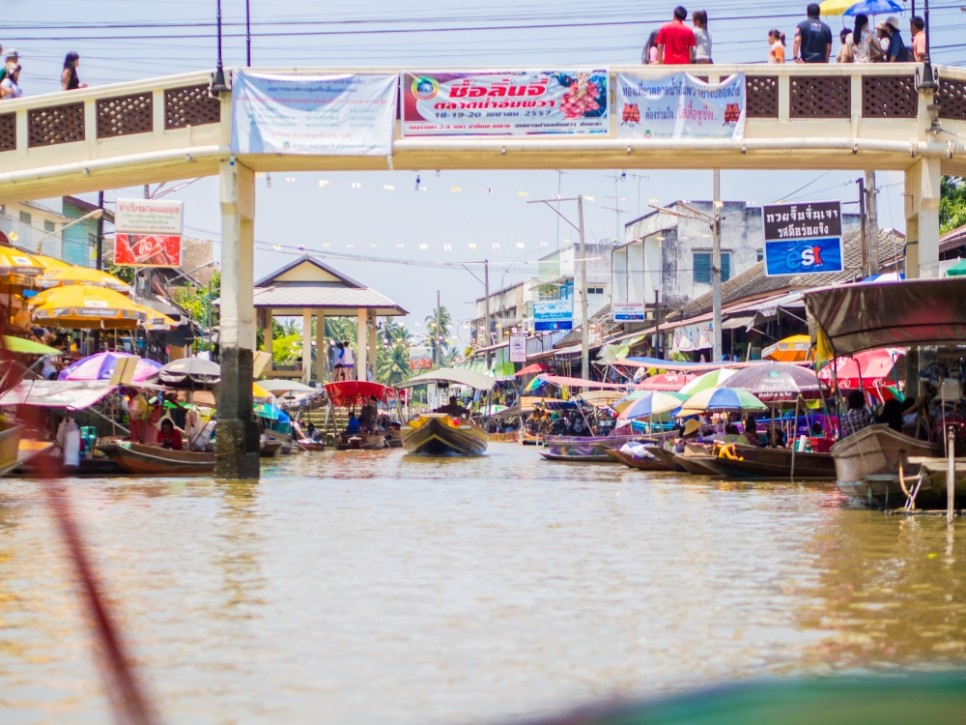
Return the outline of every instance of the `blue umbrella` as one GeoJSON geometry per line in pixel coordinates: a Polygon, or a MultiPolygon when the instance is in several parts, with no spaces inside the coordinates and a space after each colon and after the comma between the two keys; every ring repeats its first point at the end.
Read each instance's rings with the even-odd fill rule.
{"type": "Polygon", "coordinates": [[[890,13],[902,13],[904,8],[893,0],[862,0],[847,9],[843,14],[849,16],[854,16],[858,14],[874,15],[890,13]]]}

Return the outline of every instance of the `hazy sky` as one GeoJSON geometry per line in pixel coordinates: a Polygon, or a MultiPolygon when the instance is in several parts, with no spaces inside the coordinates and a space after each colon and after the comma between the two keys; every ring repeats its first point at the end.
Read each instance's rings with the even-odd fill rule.
{"type": "MultiPolygon", "coordinates": [[[[436,289],[458,322],[473,317],[473,300],[483,294],[482,284],[455,263],[451,270],[418,266],[421,261],[469,262],[489,258],[492,290],[520,280],[535,268],[530,262],[571,238],[572,230],[549,210],[527,200],[581,194],[595,198],[585,208],[588,240],[616,237],[621,224],[649,211],[649,200],[705,199],[711,196],[711,173],[628,169],[625,180],[614,180],[620,171],[436,172],[430,169],[420,172],[420,192],[413,172],[278,174],[258,179],[256,237],[259,242],[301,245],[410,310],[409,326],[418,333],[436,301],[436,289]],[[398,264],[342,258],[346,256],[392,258],[398,264]]],[[[520,2],[464,0],[445,7],[436,2],[362,2],[340,5],[309,0],[250,0],[253,67],[453,69],[460,68],[566,68],[638,63],[645,36],[669,19],[674,3],[606,2],[520,2]]],[[[214,67],[216,0],[4,0],[0,44],[20,50],[25,96],[57,91],[64,54],[73,49],[81,55],[80,80],[96,85],[214,67]]],[[[804,15],[805,1],[715,0],[690,7],[707,9],[716,62],[765,62],[767,30],[777,26],[791,39],[795,25],[804,15]]],[[[727,172],[722,173],[722,198],[762,203],[856,198],[855,172],[727,172]]],[[[966,20],[959,4],[935,3],[931,8],[933,58],[938,64],[966,64],[966,44],[961,42],[966,20]]],[[[168,198],[185,199],[186,234],[219,240],[217,181],[204,178],[168,198]]],[[[245,0],[222,0],[224,66],[233,67],[245,64],[245,0]]],[[[904,229],[901,173],[880,173],[880,224],[904,229]]],[[[259,248],[255,264],[259,276],[292,260],[290,255],[259,248]]],[[[141,195],[141,188],[108,191],[107,198],[141,195]]],[[[848,19],[825,18],[835,34],[848,19]]],[[[908,42],[908,11],[901,21],[908,42]]],[[[575,209],[561,208],[574,220],[575,209]]]]}

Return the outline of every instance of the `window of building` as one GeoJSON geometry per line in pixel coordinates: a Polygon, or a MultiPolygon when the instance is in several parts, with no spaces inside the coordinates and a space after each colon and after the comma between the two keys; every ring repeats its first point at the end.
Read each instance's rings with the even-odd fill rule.
{"type": "Polygon", "coordinates": [[[604,287],[588,287],[587,289],[588,295],[596,294],[600,294],[600,295],[604,294],[604,287]]]}
{"type": "MultiPolygon", "coordinates": [[[[693,253],[693,281],[697,284],[712,284],[711,273],[712,251],[699,251],[693,253]]],[[[722,264],[721,275],[722,282],[726,281],[730,279],[731,267],[731,252],[722,252],[721,255],[722,264]]]]}
{"type": "Polygon", "coordinates": [[[764,257],[764,253],[761,249],[756,252],[756,262],[760,262],[763,261],[764,257]]]}
{"type": "Polygon", "coordinates": [[[29,225],[31,224],[32,218],[31,213],[21,210],[19,212],[19,220],[22,224],[29,225]]]}
{"type": "Polygon", "coordinates": [[[43,223],[45,233],[46,232],[53,232],[56,230],[56,226],[54,222],[46,219],[43,223]]]}

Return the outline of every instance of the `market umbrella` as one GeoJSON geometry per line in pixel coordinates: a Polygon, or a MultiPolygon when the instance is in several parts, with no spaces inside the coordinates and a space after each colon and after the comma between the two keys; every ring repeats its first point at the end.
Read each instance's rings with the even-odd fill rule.
{"type": "Polygon", "coordinates": [[[84,285],[70,285],[48,289],[30,299],[28,305],[32,320],[39,324],[73,329],[92,328],[117,329],[132,329],[148,317],[148,312],[121,293],[107,288],[84,285]]]}
{"type": "Polygon", "coordinates": [[[946,276],[950,277],[961,276],[966,276],[966,259],[963,259],[955,265],[949,268],[946,272],[946,276]]]}
{"type": "Polygon", "coordinates": [[[197,357],[188,357],[171,361],[160,368],[157,373],[157,380],[166,386],[189,389],[209,388],[220,382],[220,367],[217,363],[197,357]]]}
{"type": "Polygon", "coordinates": [[[723,382],[735,374],[737,371],[731,368],[718,368],[697,377],[681,388],[679,392],[688,396],[693,395],[704,390],[721,386],[723,382]]]}
{"type": "Polygon", "coordinates": [[[102,352],[78,360],[60,371],[58,380],[79,381],[110,380],[119,361],[126,358],[138,358],[131,382],[142,382],[156,373],[162,367],[161,363],[148,359],[125,353],[109,352],[102,352]]]}
{"type": "Polygon", "coordinates": [[[542,372],[546,369],[544,366],[536,363],[534,363],[523,368],[515,373],[514,376],[517,377],[523,376],[531,374],[537,374],[542,372]]]}
{"type": "Polygon", "coordinates": [[[8,352],[20,354],[45,355],[60,355],[61,351],[38,342],[10,335],[3,335],[3,346],[8,352]]]}
{"type": "Polygon", "coordinates": [[[126,283],[103,271],[87,267],[72,265],[66,267],[45,270],[34,282],[38,287],[47,288],[70,285],[88,285],[104,287],[129,295],[133,289],[126,283]]]}
{"type": "Polygon", "coordinates": [[[723,387],[719,388],[707,389],[690,397],[682,404],[681,415],[690,415],[701,412],[752,411],[750,412],[767,410],[767,406],[758,397],[743,389],[723,387]]]}
{"type": "Polygon", "coordinates": [[[275,395],[290,393],[318,393],[320,388],[314,388],[298,381],[278,379],[260,381],[259,385],[264,389],[275,395]]]}
{"type": "Polygon", "coordinates": [[[648,377],[635,387],[639,389],[644,390],[673,391],[675,392],[682,389],[683,386],[697,378],[693,374],[678,372],[668,372],[648,377]]]}
{"type": "Polygon", "coordinates": [[[263,403],[254,406],[253,410],[257,416],[265,419],[282,423],[287,423],[291,421],[290,416],[284,411],[276,405],[268,403],[263,403]]]}
{"type": "Polygon", "coordinates": [[[787,337],[763,349],[761,358],[781,362],[798,362],[807,360],[811,349],[811,340],[808,334],[800,334],[787,337]]]}
{"type": "Polygon", "coordinates": [[[821,15],[830,16],[843,15],[851,6],[855,4],[854,0],[826,0],[820,4],[820,9],[821,15]]]}
{"type": "Polygon", "coordinates": [[[848,7],[842,14],[849,16],[854,16],[858,14],[864,14],[872,16],[883,14],[902,13],[904,8],[893,0],[861,0],[848,7]]]}
{"type": "Polygon", "coordinates": [[[51,256],[40,253],[33,252],[29,254],[41,267],[41,274],[62,269],[70,268],[74,265],[51,256]]]}
{"type": "Polygon", "coordinates": [[[657,415],[670,412],[679,408],[688,397],[677,392],[667,391],[646,391],[645,395],[634,401],[620,412],[618,419],[627,420],[657,415]]]}
{"type": "Polygon", "coordinates": [[[818,374],[819,380],[830,387],[844,391],[853,389],[878,390],[896,381],[888,379],[893,375],[898,360],[906,354],[902,348],[879,348],[860,352],[852,356],[836,358],[821,369],[818,374]]]}
{"type": "Polygon", "coordinates": [[[0,289],[9,295],[30,286],[35,278],[43,271],[42,265],[31,255],[21,250],[12,247],[0,245],[0,289]]]}
{"type": "Polygon", "coordinates": [[[812,399],[821,397],[823,386],[815,373],[809,369],[786,363],[767,362],[751,366],[740,370],[723,383],[723,388],[747,390],[764,402],[794,402],[799,398],[812,399]]]}

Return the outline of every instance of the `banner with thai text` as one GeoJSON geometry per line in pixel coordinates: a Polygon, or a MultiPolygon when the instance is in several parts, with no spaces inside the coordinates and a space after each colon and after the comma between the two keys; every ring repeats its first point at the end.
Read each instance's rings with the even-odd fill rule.
{"type": "Polygon", "coordinates": [[[264,75],[237,71],[233,78],[232,97],[232,153],[262,153],[309,155],[390,155],[396,110],[398,75],[362,74],[319,76],[291,75],[264,75]]]}
{"type": "Polygon", "coordinates": [[[845,270],[842,244],[841,205],[839,201],[767,205],[763,206],[765,276],[776,276],[838,272],[845,270]]]}
{"type": "Polygon", "coordinates": [[[117,198],[115,213],[115,239],[114,264],[121,266],[156,267],[179,267],[181,263],[181,248],[183,220],[183,202],[178,200],[117,198]]]}
{"type": "Polygon", "coordinates": [[[718,83],[706,83],[684,71],[664,78],[652,79],[629,73],[619,73],[616,82],[616,112],[620,114],[617,122],[618,138],[722,138],[739,139],[743,137],[746,117],[745,75],[741,73],[733,75],[718,83]]]}
{"type": "Polygon", "coordinates": [[[606,70],[526,71],[520,70],[473,73],[426,73],[408,72],[401,75],[402,131],[403,136],[478,135],[516,136],[552,134],[605,134],[609,132],[608,97],[608,75],[606,70]]]}
{"type": "Polygon", "coordinates": [[[569,299],[535,301],[533,307],[534,330],[538,331],[569,330],[573,328],[573,298],[569,299]]]}

